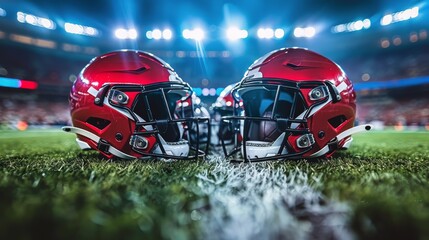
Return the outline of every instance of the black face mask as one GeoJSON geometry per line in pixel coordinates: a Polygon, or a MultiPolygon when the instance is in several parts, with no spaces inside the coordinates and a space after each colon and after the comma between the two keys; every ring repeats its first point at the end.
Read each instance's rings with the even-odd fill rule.
{"type": "Polygon", "coordinates": [[[137,98],[133,110],[136,114],[142,118],[147,121],[157,121],[158,125],[158,129],[161,135],[165,141],[170,142],[175,142],[180,140],[182,136],[183,131],[181,132],[178,126],[177,122],[167,121],[170,119],[176,119],[179,117],[174,114],[176,108],[177,102],[183,97],[177,93],[166,93],[164,101],[164,96],[161,91],[155,91],[145,94],[140,94],[137,98]]]}
{"type": "Polygon", "coordinates": [[[192,115],[188,116],[181,114],[177,110],[177,103],[191,96],[192,92],[189,86],[169,83],[162,83],[144,87],[139,85],[116,85],[112,86],[107,97],[111,105],[121,109],[129,114],[134,120],[135,124],[135,128],[129,141],[132,149],[137,152],[145,156],[184,159],[190,159],[205,156],[205,152],[199,149],[201,143],[198,139],[191,141],[189,132],[190,126],[196,126],[199,132],[198,125],[207,124],[208,129],[209,118],[196,118],[192,115]],[[145,138],[154,137],[156,142],[152,150],[146,148],[148,142],[145,138]],[[128,101],[131,101],[127,95],[136,96],[130,105],[128,101]],[[176,156],[175,152],[184,153],[176,156]],[[183,145],[189,145],[188,149],[183,145]],[[182,149],[177,151],[173,149],[182,149]]]}

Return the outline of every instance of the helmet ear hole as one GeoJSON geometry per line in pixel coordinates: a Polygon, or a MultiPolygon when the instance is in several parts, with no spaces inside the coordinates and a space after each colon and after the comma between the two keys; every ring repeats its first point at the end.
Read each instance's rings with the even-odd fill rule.
{"type": "Polygon", "coordinates": [[[334,128],[335,128],[339,127],[342,123],[346,121],[347,119],[345,115],[338,115],[338,116],[331,118],[328,120],[329,124],[334,128]]]}
{"type": "Polygon", "coordinates": [[[85,121],[89,124],[101,130],[108,126],[110,123],[110,121],[105,119],[94,117],[90,117],[85,121]]]}

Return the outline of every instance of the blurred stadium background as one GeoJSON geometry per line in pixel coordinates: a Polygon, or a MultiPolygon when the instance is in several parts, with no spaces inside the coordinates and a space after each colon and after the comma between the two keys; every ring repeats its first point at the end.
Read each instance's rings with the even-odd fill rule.
{"type": "Polygon", "coordinates": [[[0,0],[0,120],[2,129],[24,129],[66,125],[70,121],[67,101],[70,88],[80,71],[93,57],[113,50],[129,48],[151,52],[167,61],[185,81],[189,82],[204,103],[210,106],[224,87],[240,80],[247,67],[257,58],[270,51],[284,47],[305,47],[320,53],[337,62],[345,71],[353,82],[358,93],[358,122],[373,122],[378,128],[393,127],[398,130],[410,129],[429,130],[429,10],[428,1],[413,0],[407,1],[357,1],[316,1],[312,0],[292,1],[273,0],[269,1],[204,1],[186,0],[178,2],[165,0],[151,1],[90,1],[75,0],[51,1],[47,0],[27,1],[0,0]]]}

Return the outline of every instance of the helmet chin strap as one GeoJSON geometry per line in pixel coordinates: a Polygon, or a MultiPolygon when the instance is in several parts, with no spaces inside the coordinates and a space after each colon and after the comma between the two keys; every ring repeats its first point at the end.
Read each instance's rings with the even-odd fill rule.
{"type": "MultiPolygon", "coordinates": [[[[335,138],[331,140],[335,140],[338,142],[342,140],[347,137],[360,132],[363,132],[371,130],[374,127],[370,124],[366,124],[362,125],[356,126],[345,131],[337,135],[336,138],[335,138]]],[[[318,157],[322,156],[326,154],[330,151],[329,145],[327,145],[321,149],[317,152],[312,154],[310,157],[318,157]]]]}
{"type": "MultiPolygon", "coordinates": [[[[94,134],[90,132],[83,129],[71,126],[64,126],[66,127],[62,127],[62,130],[66,132],[74,133],[85,137],[99,144],[101,143],[101,138],[94,134]]],[[[105,151],[117,157],[130,160],[132,159],[136,159],[136,157],[124,153],[110,145],[105,149],[105,151]]],[[[87,148],[88,144],[84,145],[79,139],[75,139],[81,148],[87,148]]]]}

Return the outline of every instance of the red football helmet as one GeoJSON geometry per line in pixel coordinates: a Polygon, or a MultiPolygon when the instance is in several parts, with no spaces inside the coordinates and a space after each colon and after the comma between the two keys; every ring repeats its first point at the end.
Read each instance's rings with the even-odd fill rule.
{"type": "Polygon", "coordinates": [[[352,140],[351,134],[371,129],[371,125],[354,126],[356,110],[356,95],[351,82],[341,68],[334,62],[314,52],[301,48],[284,48],[269,53],[255,61],[246,72],[242,80],[232,90],[232,94],[236,103],[242,100],[244,110],[242,114],[236,114],[231,117],[223,117],[223,121],[232,122],[240,126],[236,134],[241,134],[243,138],[240,144],[236,146],[232,152],[225,154],[229,157],[240,150],[245,161],[259,161],[281,159],[288,159],[322,157],[330,157],[337,149],[348,148],[352,140]]]}
{"type": "Polygon", "coordinates": [[[83,149],[95,149],[108,158],[117,157],[127,159],[154,157],[182,159],[196,158],[204,155],[204,151],[199,150],[198,143],[191,145],[187,138],[188,126],[192,125],[198,128],[201,123],[209,124],[209,118],[194,118],[192,114],[185,116],[176,111],[178,102],[186,100],[192,95],[192,88],[178,76],[176,72],[165,62],[152,54],[140,51],[130,50],[122,50],[108,53],[93,59],[82,71],[72,87],[70,94],[71,115],[73,126],[63,127],[64,131],[76,133],[78,145],[83,149]]]}

